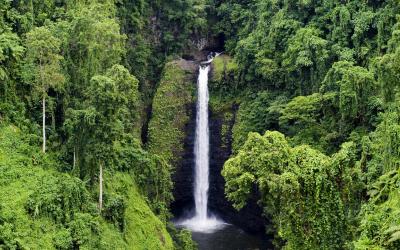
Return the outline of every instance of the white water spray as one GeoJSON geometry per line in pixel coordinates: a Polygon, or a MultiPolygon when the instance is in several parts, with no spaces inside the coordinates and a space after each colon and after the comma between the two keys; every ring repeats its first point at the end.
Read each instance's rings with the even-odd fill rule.
{"type": "Polygon", "coordinates": [[[194,217],[180,223],[179,224],[193,231],[212,232],[224,226],[226,224],[219,220],[214,216],[207,213],[209,181],[209,135],[208,112],[208,103],[209,99],[208,86],[208,74],[210,70],[209,64],[213,60],[213,56],[209,56],[207,61],[201,64],[199,68],[199,73],[197,85],[198,90],[197,101],[196,127],[194,153],[195,155],[195,183],[194,187],[195,209],[195,213],[194,217]]]}

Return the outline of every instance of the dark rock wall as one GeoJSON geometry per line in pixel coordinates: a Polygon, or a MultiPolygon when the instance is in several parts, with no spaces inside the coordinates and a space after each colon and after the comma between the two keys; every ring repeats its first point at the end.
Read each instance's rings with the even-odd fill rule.
{"type": "MultiPolygon", "coordinates": [[[[249,201],[247,205],[239,211],[235,210],[230,202],[225,198],[224,189],[225,181],[221,175],[221,171],[224,163],[229,157],[231,153],[230,142],[228,147],[224,147],[221,138],[221,130],[224,121],[220,114],[210,114],[210,177],[209,200],[209,211],[218,215],[217,216],[228,222],[236,225],[247,231],[256,233],[265,231],[266,220],[262,216],[262,209],[256,203],[256,197],[249,201]]],[[[173,176],[174,186],[174,190],[173,194],[175,199],[171,206],[172,213],[177,217],[190,216],[194,211],[194,199],[193,195],[194,173],[194,152],[193,154],[195,135],[195,114],[196,116],[195,104],[192,104],[192,118],[186,127],[186,136],[184,144],[185,153],[180,166],[176,170],[173,176]]],[[[232,120],[229,131],[231,130],[234,120],[232,120]]],[[[229,136],[231,136],[231,132],[229,132],[229,136]]]]}
{"type": "Polygon", "coordinates": [[[185,216],[184,214],[188,216],[187,212],[188,213],[192,212],[194,205],[193,187],[194,181],[194,143],[195,139],[196,113],[196,104],[194,103],[186,108],[190,110],[191,117],[189,123],[186,124],[185,131],[186,136],[184,142],[184,153],[180,163],[177,167],[172,177],[174,184],[174,188],[173,193],[174,197],[174,201],[171,206],[172,213],[177,217],[185,216]]]}
{"type": "MultiPolygon", "coordinates": [[[[265,230],[265,220],[262,216],[262,210],[256,203],[255,196],[244,208],[239,211],[235,210],[230,202],[225,198],[224,189],[225,181],[221,174],[222,169],[225,162],[231,154],[231,143],[232,129],[234,122],[234,118],[227,124],[229,128],[228,133],[228,142],[226,146],[223,145],[221,132],[224,121],[222,114],[210,114],[210,178],[209,201],[209,209],[227,222],[235,224],[248,231],[253,232],[261,232],[265,230]]],[[[233,116],[235,118],[236,107],[232,107],[233,116]]]]}
{"type": "MultiPolygon", "coordinates": [[[[262,210],[256,203],[257,197],[254,197],[244,208],[239,211],[235,210],[229,201],[225,198],[224,189],[225,181],[221,175],[221,171],[225,162],[231,154],[232,129],[235,119],[237,107],[232,105],[232,109],[216,112],[210,111],[210,174],[209,203],[209,210],[217,216],[250,232],[264,232],[266,222],[262,215],[262,210]],[[226,112],[230,113],[232,119],[226,119],[226,112]],[[222,135],[223,125],[227,129],[227,133],[222,135]]],[[[194,103],[187,105],[187,113],[190,114],[190,120],[185,127],[184,151],[183,155],[178,163],[175,167],[175,171],[173,175],[174,189],[173,193],[174,197],[174,201],[171,205],[171,210],[175,217],[178,218],[189,216],[194,213],[194,199],[193,195],[194,175],[194,148],[196,117],[196,104],[194,99],[194,103]]],[[[197,74],[196,70],[193,77],[193,84],[196,84],[197,74]]],[[[206,55],[204,52],[202,56],[206,55]]]]}

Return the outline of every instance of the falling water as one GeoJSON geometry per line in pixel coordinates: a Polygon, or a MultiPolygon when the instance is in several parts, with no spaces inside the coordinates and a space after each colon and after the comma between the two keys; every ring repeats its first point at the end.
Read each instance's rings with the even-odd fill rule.
{"type": "Polygon", "coordinates": [[[197,101],[196,127],[194,152],[195,156],[195,183],[194,187],[195,209],[195,216],[181,223],[180,224],[194,231],[212,232],[221,227],[225,224],[213,215],[209,215],[207,211],[209,180],[209,135],[208,112],[208,103],[209,99],[208,86],[208,75],[210,68],[209,63],[212,61],[213,57],[209,56],[207,61],[201,64],[199,68],[199,73],[197,85],[198,90],[197,101]]]}
{"type": "Polygon", "coordinates": [[[207,220],[207,214],[208,193],[209,185],[209,139],[208,116],[208,85],[207,87],[208,79],[209,65],[200,67],[198,81],[198,96],[197,107],[196,126],[195,149],[195,187],[194,192],[196,215],[200,220],[207,220]]]}

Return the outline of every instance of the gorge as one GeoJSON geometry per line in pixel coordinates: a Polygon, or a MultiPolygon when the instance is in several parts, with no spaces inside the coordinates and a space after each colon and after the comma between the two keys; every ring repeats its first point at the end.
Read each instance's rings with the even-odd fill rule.
{"type": "Polygon", "coordinates": [[[229,250],[266,249],[399,250],[400,244],[400,5],[398,0],[365,1],[221,0],[4,0],[0,2],[0,249],[38,249],[229,250]],[[217,56],[207,57],[212,51],[224,51],[217,56]]]}
{"type": "Polygon", "coordinates": [[[195,208],[195,213],[193,217],[183,221],[178,224],[188,228],[194,231],[207,232],[217,230],[220,228],[224,227],[224,222],[219,220],[213,215],[208,213],[209,171],[209,151],[210,147],[208,109],[209,94],[208,89],[208,76],[210,68],[210,63],[212,62],[214,55],[210,54],[206,62],[202,62],[199,67],[199,71],[197,83],[197,94],[196,117],[196,124],[194,152],[195,174],[194,190],[195,208]]]}
{"type": "MultiPolygon", "coordinates": [[[[187,213],[177,214],[181,217],[175,220],[175,224],[179,227],[185,227],[192,231],[193,238],[198,244],[199,249],[209,250],[226,249],[267,249],[268,245],[266,238],[258,234],[263,231],[263,220],[259,214],[257,218],[257,209],[244,209],[241,213],[233,209],[231,205],[225,198],[223,192],[223,182],[217,180],[222,178],[220,173],[224,159],[218,160],[214,158],[210,170],[210,147],[213,149],[212,155],[217,158],[224,157],[224,152],[217,149],[222,147],[216,143],[221,140],[221,134],[213,136],[210,144],[209,111],[208,103],[209,99],[208,82],[213,59],[220,54],[211,52],[207,57],[207,61],[200,62],[197,83],[197,92],[194,147],[192,174],[195,178],[188,178],[194,180],[193,189],[194,207],[187,205],[187,207],[177,209],[185,211],[187,213]],[[208,207],[209,199],[213,202],[213,208],[208,207]],[[227,219],[230,223],[225,222],[221,219],[222,217],[227,219]],[[213,192],[209,193],[210,184],[213,192]],[[239,227],[232,224],[236,222],[239,227]],[[217,192],[222,189],[222,194],[217,192]],[[246,219],[248,223],[243,223],[246,219]],[[243,231],[243,229],[248,230],[248,232],[243,231]],[[259,227],[255,226],[260,223],[259,227]]],[[[225,151],[226,158],[230,153],[225,151]]],[[[189,164],[184,167],[190,167],[189,164]]],[[[213,129],[217,129],[214,125],[213,129]]]]}

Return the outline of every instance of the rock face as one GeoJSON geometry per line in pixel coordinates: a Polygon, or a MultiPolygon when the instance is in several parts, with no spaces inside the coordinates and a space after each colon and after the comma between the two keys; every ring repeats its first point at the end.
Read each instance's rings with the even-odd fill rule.
{"type": "MultiPolygon", "coordinates": [[[[247,231],[255,233],[264,232],[266,221],[262,216],[262,209],[256,203],[256,197],[249,201],[247,205],[239,211],[235,210],[230,202],[225,198],[224,189],[225,181],[221,175],[221,171],[224,163],[229,157],[231,153],[230,141],[228,141],[228,148],[223,145],[221,134],[224,120],[221,114],[210,113],[210,173],[209,204],[209,211],[215,214],[219,217],[228,222],[236,225],[247,231]]],[[[195,104],[192,105],[192,117],[186,127],[186,136],[184,144],[184,150],[185,152],[180,165],[176,170],[173,176],[174,186],[174,190],[173,194],[175,199],[171,206],[172,213],[178,218],[184,216],[190,216],[194,209],[193,185],[194,181],[194,155],[193,151],[195,135],[195,114],[196,116],[195,104]]],[[[232,120],[228,130],[228,136],[231,137],[231,130],[234,120],[232,120]]]]}
{"type": "MultiPolygon", "coordinates": [[[[221,171],[225,162],[231,154],[232,128],[234,123],[237,106],[234,105],[230,108],[217,111],[210,111],[210,169],[209,206],[209,210],[223,219],[228,222],[236,225],[247,231],[257,233],[265,231],[265,226],[266,222],[262,215],[262,210],[256,203],[256,197],[247,204],[242,210],[238,211],[233,208],[231,203],[225,198],[224,189],[225,181],[221,175],[221,171]]],[[[175,171],[173,175],[174,189],[173,193],[174,197],[174,201],[171,205],[171,212],[178,218],[189,216],[194,212],[194,198],[193,194],[194,174],[194,147],[196,119],[196,101],[194,97],[193,103],[186,105],[186,114],[190,114],[190,119],[186,124],[184,130],[185,138],[183,144],[183,153],[181,158],[175,166],[175,171]]],[[[193,74],[193,84],[196,85],[197,73],[197,69],[193,74]]]]}
{"type": "MultiPolygon", "coordinates": [[[[231,153],[231,133],[234,122],[234,118],[227,124],[228,128],[227,136],[228,140],[226,144],[222,141],[222,128],[225,122],[221,114],[210,114],[210,145],[211,143],[210,152],[210,179],[209,202],[209,209],[226,221],[230,223],[235,224],[247,231],[256,233],[264,231],[266,222],[262,215],[262,210],[256,203],[256,197],[249,201],[245,207],[239,211],[235,210],[230,202],[225,198],[224,189],[225,182],[221,174],[222,169],[225,162],[229,157],[231,153]]],[[[235,114],[237,108],[233,106],[232,111],[235,114]]]]}
{"type": "Polygon", "coordinates": [[[176,217],[187,216],[191,213],[194,207],[193,182],[194,184],[194,149],[195,131],[196,121],[195,117],[196,113],[196,104],[192,103],[189,107],[187,107],[190,111],[191,116],[189,122],[186,124],[185,129],[184,150],[184,154],[172,177],[174,184],[173,197],[174,195],[174,201],[171,205],[172,212],[176,217]]]}
{"type": "Polygon", "coordinates": [[[195,98],[195,91],[196,73],[197,65],[193,62],[182,59],[178,59],[167,63],[164,67],[163,73],[153,99],[151,116],[148,127],[148,140],[146,146],[149,152],[162,156],[173,168],[176,171],[173,179],[175,183],[174,194],[176,202],[171,205],[173,212],[180,207],[185,207],[185,204],[190,203],[192,196],[191,187],[192,179],[191,162],[193,149],[193,137],[195,120],[193,118],[195,98]]]}

